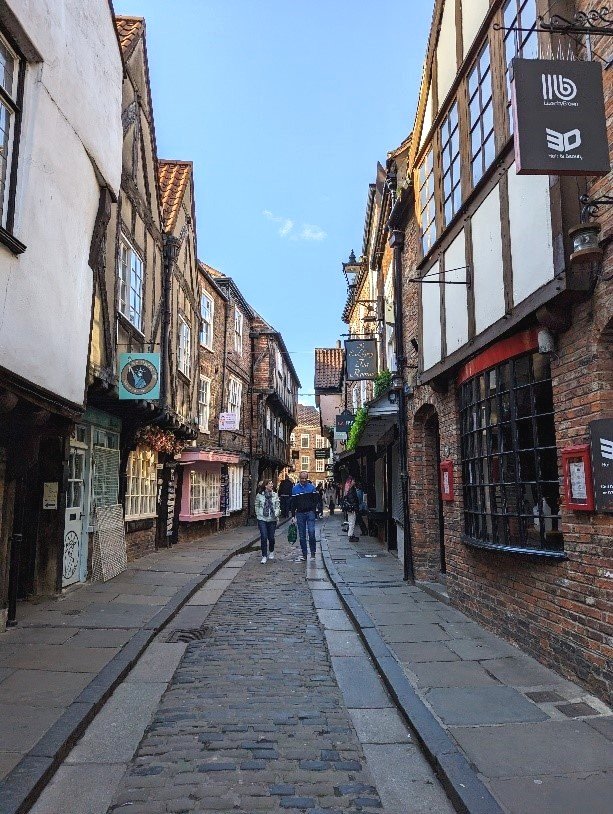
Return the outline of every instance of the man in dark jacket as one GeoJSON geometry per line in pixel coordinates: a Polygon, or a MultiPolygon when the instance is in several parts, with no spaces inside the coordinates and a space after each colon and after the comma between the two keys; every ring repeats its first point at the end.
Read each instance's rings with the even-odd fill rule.
{"type": "Polygon", "coordinates": [[[278,495],[280,499],[281,513],[281,518],[286,518],[289,514],[291,495],[294,484],[287,474],[285,477],[280,483],[278,487],[278,495]]]}
{"type": "Polygon", "coordinates": [[[292,521],[297,523],[302,554],[299,561],[305,561],[307,556],[307,529],[311,558],[314,559],[316,552],[315,521],[318,498],[318,493],[313,483],[309,481],[307,472],[299,472],[299,482],[293,486],[291,500],[291,509],[292,521]]]}

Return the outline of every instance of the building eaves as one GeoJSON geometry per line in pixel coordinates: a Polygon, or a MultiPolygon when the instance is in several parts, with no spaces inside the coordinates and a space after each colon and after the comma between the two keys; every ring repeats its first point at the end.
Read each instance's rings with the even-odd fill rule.
{"type": "Polygon", "coordinates": [[[179,211],[193,171],[193,165],[191,161],[166,160],[158,159],[158,176],[160,188],[162,217],[165,232],[172,232],[177,222],[179,211]]]}
{"type": "Polygon", "coordinates": [[[115,17],[115,25],[122,53],[125,59],[129,58],[137,43],[144,32],[145,28],[145,21],[143,17],[125,16],[121,15],[115,17]]]}
{"type": "Polygon", "coordinates": [[[256,323],[252,328],[252,334],[256,336],[261,335],[270,335],[276,339],[280,347],[282,355],[297,384],[298,388],[302,386],[284,341],[282,334],[267,323],[261,315],[252,309],[255,320],[260,320],[264,328],[256,323]]]}
{"type": "Polygon", "coordinates": [[[226,291],[229,297],[229,292],[239,302],[250,319],[254,318],[256,312],[254,310],[245,299],[240,290],[232,278],[221,273],[220,276],[216,277],[216,281],[219,287],[226,291]]]}
{"type": "Polygon", "coordinates": [[[221,297],[227,302],[229,298],[225,292],[221,288],[218,284],[218,278],[222,274],[206,264],[203,261],[197,260],[199,271],[218,294],[221,297]],[[215,276],[210,273],[215,271],[215,276]]]}

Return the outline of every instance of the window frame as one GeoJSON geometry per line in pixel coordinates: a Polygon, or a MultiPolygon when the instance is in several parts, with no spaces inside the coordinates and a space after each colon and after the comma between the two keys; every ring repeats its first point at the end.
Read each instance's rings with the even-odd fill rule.
{"type": "Polygon", "coordinates": [[[189,379],[191,375],[191,327],[185,316],[179,313],[178,322],[177,366],[179,371],[189,379]]]}
{"type": "Polygon", "coordinates": [[[206,348],[213,351],[214,324],[214,300],[206,291],[202,290],[200,300],[200,308],[201,326],[199,340],[201,346],[206,348]],[[207,300],[209,304],[209,319],[205,319],[205,313],[203,307],[203,300],[207,300]],[[205,325],[208,325],[210,334],[208,341],[205,341],[205,325]]]}
{"type": "Polygon", "coordinates": [[[120,233],[117,275],[117,309],[123,318],[137,331],[142,335],[144,318],[144,299],[145,263],[140,253],[123,229],[120,233]],[[140,309],[137,313],[132,307],[132,294],[133,290],[140,305],[140,309]],[[135,257],[138,261],[140,274],[136,275],[133,261],[135,257]],[[124,256],[127,251],[129,255],[129,263],[124,267],[124,256]],[[123,298],[122,291],[124,287],[128,299],[123,298]],[[139,285],[139,292],[135,286],[135,279],[139,285]],[[124,269],[127,274],[127,279],[124,278],[124,269]]]}
{"type": "Polygon", "coordinates": [[[310,470],[310,456],[301,455],[301,466],[300,471],[304,471],[309,472],[310,470]],[[305,463],[306,460],[306,465],[305,463]]]}
{"type": "Polygon", "coordinates": [[[437,239],[436,206],[436,187],[434,163],[434,142],[431,142],[416,170],[417,182],[418,221],[420,228],[420,240],[424,257],[430,251],[437,239]],[[424,228],[424,213],[428,213],[427,223],[424,228]]]}
{"type": "Polygon", "coordinates": [[[496,122],[494,92],[494,84],[492,68],[492,51],[489,40],[485,39],[471,67],[466,74],[466,96],[468,123],[468,142],[470,163],[469,171],[470,189],[476,187],[492,165],[496,157],[496,122]],[[473,120],[471,103],[478,98],[478,114],[473,120]],[[491,128],[487,132],[484,125],[488,109],[491,115],[491,128]],[[478,149],[474,149],[473,133],[479,129],[479,144],[478,149]],[[489,95],[486,99],[482,92],[486,79],[489,83],[489,95]],[[487,52],[487,68],[482,72],[482,59],[487,52]],[[471,84],[474,74],[477,78],[475,89],[471,94],[471,84]],[[486,145],[491,143],[491,155],[487,161],[486,145]],[[480,171],[478,177],[475,177],[475,166],[478,159],[480,171]]]}
{"type": "Polygon", "coordinates": [[[300,438],[300,448],[303,449],[310,449],[310,434],[306,433],[301,433],[300,438]],[[304,443],[304,439],[306,439],[306,444],[304,443]]]}
{"type": "Polygon", "coordinates": [[[564,543],[561,531],[561,500],[550,366],[536,353],[529,353],[502,361],[462,383],[459,389],[461,463],[464,500],[464,542],[482,548],[553,557],[564,557],[564,543]],[[535,362],[538,358],[541,374],[535,374],[535,362]],[[549,515],[544,511],[545,503],[550,507],[549,515]]]}
{"type": "Polygon", "coordinates": [[[441,123],[439,130],[441,164],[440,171],[442,224],[444,229],[448,227],[462,205],[462,155],[460,135],[460,110],[457,97],[450,105],[441,123]],[[448,194],[446,194],[446,179],[449,175],[450,181],[448,194]],[[448,201],[452,207],[449,215],[447,209],[448,201]]]}
{"type": "Polygon", "coordinates": [[[210,421],[211,380],[210,378],[200,373],[198,387],[198,424],[200,432],[206,433],[210,433],[209,425],[210,421]],[[206,409],[206,424],[201,420],[202,418],[201,405],[205,405],[206,409]],[[207,383],[205,388],[207,397],[206,401],[202,400],[203,390],[203,383],[207,383]]]}
{"type": "Polygon", "coordinates": [[[234,350],[237,354],[242,355],[243,349],[243,328],[244,316],[241,310],[235,304],[234,309],[234,350]]]}
{"type": "Polygon", "coordinates": [[[191,469],[189,483],[189,510],[190,516],[211,515],[220,513],[221,483],[221,476],[219,472],[214,472],[207,469],[191,469]]]}
{"type": "Polygon", "coordinates": [[[242,400],[242,390],[243,382],[239,379],[230,375],[228,383],[228,412],[233,413],[237,415],[237,423],[240,427],[242,400]],[[233,396],[235,397],[233,402],[233,396]]]}
{"type": "Polygon", "coordinates": [[[6,109],[10,118],[6,167],[4,179],[0,173],[0,242],[16,255],[25,251],[26,246],[13,235],[15,216],[17,174],[19,159],[26,65],[26,60],[6,31],[0,27],[0,41],[13,59],[13,67],[11,91],[0,85],[0,105],[6,109]]]}
{"type": "Polygon", "coordinates": [[[504,27],[502,34],[502,52],[504,56],[504,91],[505,95],[504,104],[507,116],[507,135],[513,135],[513,120],[511,109],[510,63],[514,57],[529,58],[538,58],[538,38],[537,25],[538,17],[537,0],[507,0],[501,7],[501,20],[504,27]],[[531,26],[525,22],[526,9],[531,3],[534,10],[534,20],[531,26]],[[532,42],[536,43],[536,57],[524,56],[525,47],[532,42]],[[510,15],[506,13],[511,6],[515,7],[510,15]],[[514,43],[511,49],[507,46],[510,42],[514,43]],[[519,29],[530,29],[530,31],[516,29],[519,29]]]}
{"type": "Polygon", "coordinates": [[[157,514],[157,456],[156,452],[145,447],[137,446],[135,450],[131,451],[128,457],[126,491],[124,500],[125,516],[125,521],[156,518],[157,514]],[[137,511],[134,511],[136,501],[138,502],[137,511]]]}

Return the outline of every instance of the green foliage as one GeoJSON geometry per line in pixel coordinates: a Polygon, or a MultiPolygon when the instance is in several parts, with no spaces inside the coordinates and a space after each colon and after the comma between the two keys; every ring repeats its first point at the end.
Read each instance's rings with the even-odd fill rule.
{"type": "Polygon", "coordinates": [[[368,420],[368,412],[366,407],[360,407],[358,410],[354,421],[349,432],[346,449],[352,451],[357,448],[359,441],[368,420]]]}
{"type": "Polygon", "coordinates": [[[374,381],[374,395],[376,399],[391,388],[392,382],[392,373],[388,370],[382,370],[377,376],[374,381]]]}

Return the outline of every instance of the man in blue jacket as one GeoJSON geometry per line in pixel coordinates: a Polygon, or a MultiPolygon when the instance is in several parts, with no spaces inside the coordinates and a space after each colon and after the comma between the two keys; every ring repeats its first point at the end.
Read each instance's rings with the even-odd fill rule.
{"type": "Polygon", "coordinates": [[[291,500],[291,508],[292,522],[297,523],[302,554],[298,561],[305,561],[307,556],[307,543],[306,539],[308,530],[310,552],[311,558],[315,558],[316,551],[315,522],[318,494],[313,482],[308,481],[308,472],[299,472],[299,482],[293,486],[291,500]]]}

